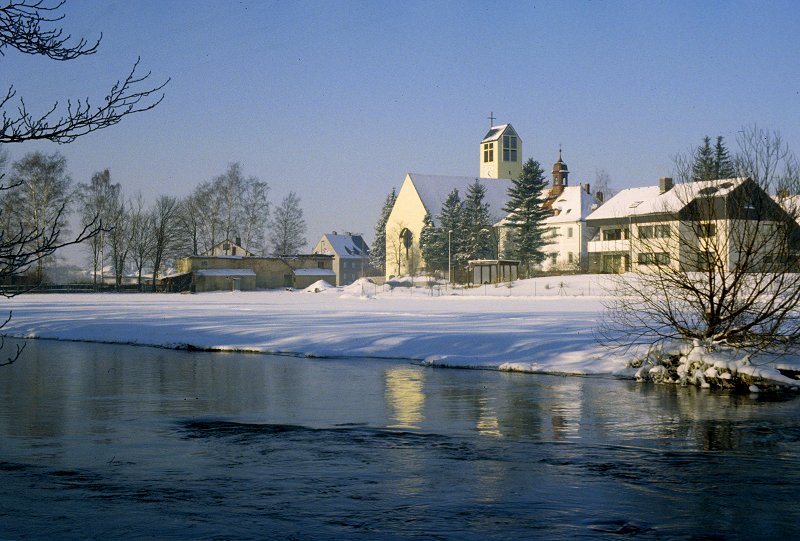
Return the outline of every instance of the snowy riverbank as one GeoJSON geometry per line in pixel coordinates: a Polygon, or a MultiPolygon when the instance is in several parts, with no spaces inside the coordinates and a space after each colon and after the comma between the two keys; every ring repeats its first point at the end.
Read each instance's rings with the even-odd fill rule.
{"type": "MultiPolygon", "coordinates": [[[[637,370],[625,367],[630,358],[599,346],[595,331],[604,311],[605,277],[599,276],[541,278],[516,282],[511,286],[486,286],[465,290],[433,290],[423,287],[390,289],[363,282],[344,288],[317,287],[309,291],[220,292],[190,295],[168,294],[27,294],[5,301],[1,307],[13,310],[13,318],[1,332],[8,336],[134,344],[176,348],[180,347],[277,353],[324,357],[374,357],[403,358],[444,366],[575,374],[612,374],[633,377],[637,370]]],[[[794,361],[782,359],[782,366],[794,361]]]]}

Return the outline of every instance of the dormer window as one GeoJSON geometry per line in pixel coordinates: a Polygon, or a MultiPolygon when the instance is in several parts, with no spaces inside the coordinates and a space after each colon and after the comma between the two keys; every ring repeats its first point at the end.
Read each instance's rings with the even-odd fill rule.
{"type": "Polygon", "coordinates": [[[517,137],[514,135],[503,135],[503,160],[508,162],[509,161],[517,161],[517,137]]]}
{"type": "Polygon", "coordinates": [[[483,148],[483,159],[484,163],[489,163],[494,161],[493,152],[494,148],[494,143],[484,143],[483,148]]]}

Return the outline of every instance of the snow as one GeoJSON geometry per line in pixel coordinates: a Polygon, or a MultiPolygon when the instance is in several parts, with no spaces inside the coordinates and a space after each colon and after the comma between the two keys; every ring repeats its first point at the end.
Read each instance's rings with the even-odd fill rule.
{"type": "Polygon", "coordinates": [[[344,235],[331,233],[323,235],[332,249],[333,253],[327,251],[327,255],[337,255],[342,259],[346,259],[350,258],[357,259],[363,258],[367,255],[366,246],[361,235],[344,235]]]}
{"type": "MultiPolygon", "coordinates": [[[[334,287],[322,281],[311,286],[312,296],[299,291],[210,292],[189,295],[167,294],[27,294],[5,300],[0,309],[13,311],[13,316],[2,332],[7,336],[133,344],[174,348],[188,347],[225,351],[245,351],[325,357],[407,359],[428,365],[577,375],[610,374],[622,377],[652,379],[667,371],[656,362],[632,368],[633,353],[602,348],[595,332],[603,316],[608,284],[604,276],[583,275],[541,278],[472,288],[380,286],[364,278],[346,287],[334,287]]],[[[743,373],[787,385],[798,384],[776,372],[774,363],[733,355],[705,352],[700,346],[689,344],[683,351],[686,381],[725,379],[724,374],[743,373]]],[[[781,366],[800,366],[799,359],[781,358],[781,366]]]]}
{"type": "Polygon", "coordinates": [[[431,214],[435,221],[440,214],[442,207],[448,196],[454,189],[458,189],[460,199],[463,201],[467,195],[469,186],[477,180],[486,188],[484,200],[489,206],[489,211],[491,215],[498,217],[504,214],[502,210],[508,199],[508,189],[511,181],[504,179],[493,179],[469,177],[430,175],[423,175],[409,172],[408,176],[427,211],[431,214]]]}
{"type": "Polygon", "coordinates": [[[557,213],[544,219],[547,224],[551,224],[577,222],[583,220],[592,212],[591,208],[594,203],[594,197],[588,194],[582,186],[567,186],[552,205],[553,209],[558,211],[557,213]]]}
{"type": "Polygon", "coordinates": [[[304,289],[305,292],[318,293],[330,289],[334,288],[336,287],[327,282],[323,280],[318,280],[304,289]]]}
{"type": "Polygon", "coordinates": [[[630,216],[638,216],[668,212],[676,212],[698,196],[702,190],[707,189],[714,190],[713,195],[718,196],[723,196],[728,194],[743,182],[745,178],[721,179],[720,180],[679,183],[669,190],[662,194],[658,186],[643,187],[626,189],[621,191],[588,216],[587,220],[612,219],[626,218],[630,216]]]}

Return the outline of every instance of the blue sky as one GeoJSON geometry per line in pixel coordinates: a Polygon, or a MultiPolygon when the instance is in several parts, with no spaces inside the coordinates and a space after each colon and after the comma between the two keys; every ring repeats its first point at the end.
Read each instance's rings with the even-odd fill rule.
{"type": "Polygon", "coordinates": [[[500,123],[512,122],[523,140],[523,156],[540,160],[548,171],[562,145],[573,183],[593,181],[597,169],[607,170],[615,188],[652,184],[672,170],[671,156],[699,143],[704,135],[724,135],[733,148],[737,130],[753,124],[780,131],[795,151],[800,151],[800,10],[791,2],[333,2],[68,0],[63,25],[75,36],[104,37],[98,54],[63,64],[8,52],[0,60],[3,86],[12,83],[31,109],[59,100],[89,96],[98,102],[114,80],[124,76],[138,56],[155,83],[172,77],[161,106],[67,145],[33,143],[8,147],[14,160],[30,150],[59,151],[67,156],[74,182],[86,182],[93,172],[107,168],[128,194],[185,196],[199,183],[225,171],[228,163],[240,161],[245,173],[269,182],[274,203],[292,190],[300,196],[307,221],[309,247],[330,230],[364,232],[370,241],[382,202],[393,186],[399,187],[406,173],[478,175],[478,143],[487,130],[490,110],[500,123]]]}

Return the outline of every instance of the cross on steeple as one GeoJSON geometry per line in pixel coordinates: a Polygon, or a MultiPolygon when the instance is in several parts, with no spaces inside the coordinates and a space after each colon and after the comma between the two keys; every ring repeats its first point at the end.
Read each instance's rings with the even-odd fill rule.
{"type": "Polygon", "coordinates": [[[488,118],[490,122],[490,126],[488,127],[492,128],[493,126],[494,120],[496,120],[497,119],[493,116],[493,112],[490,112],[490,116],[488,118]]]}

